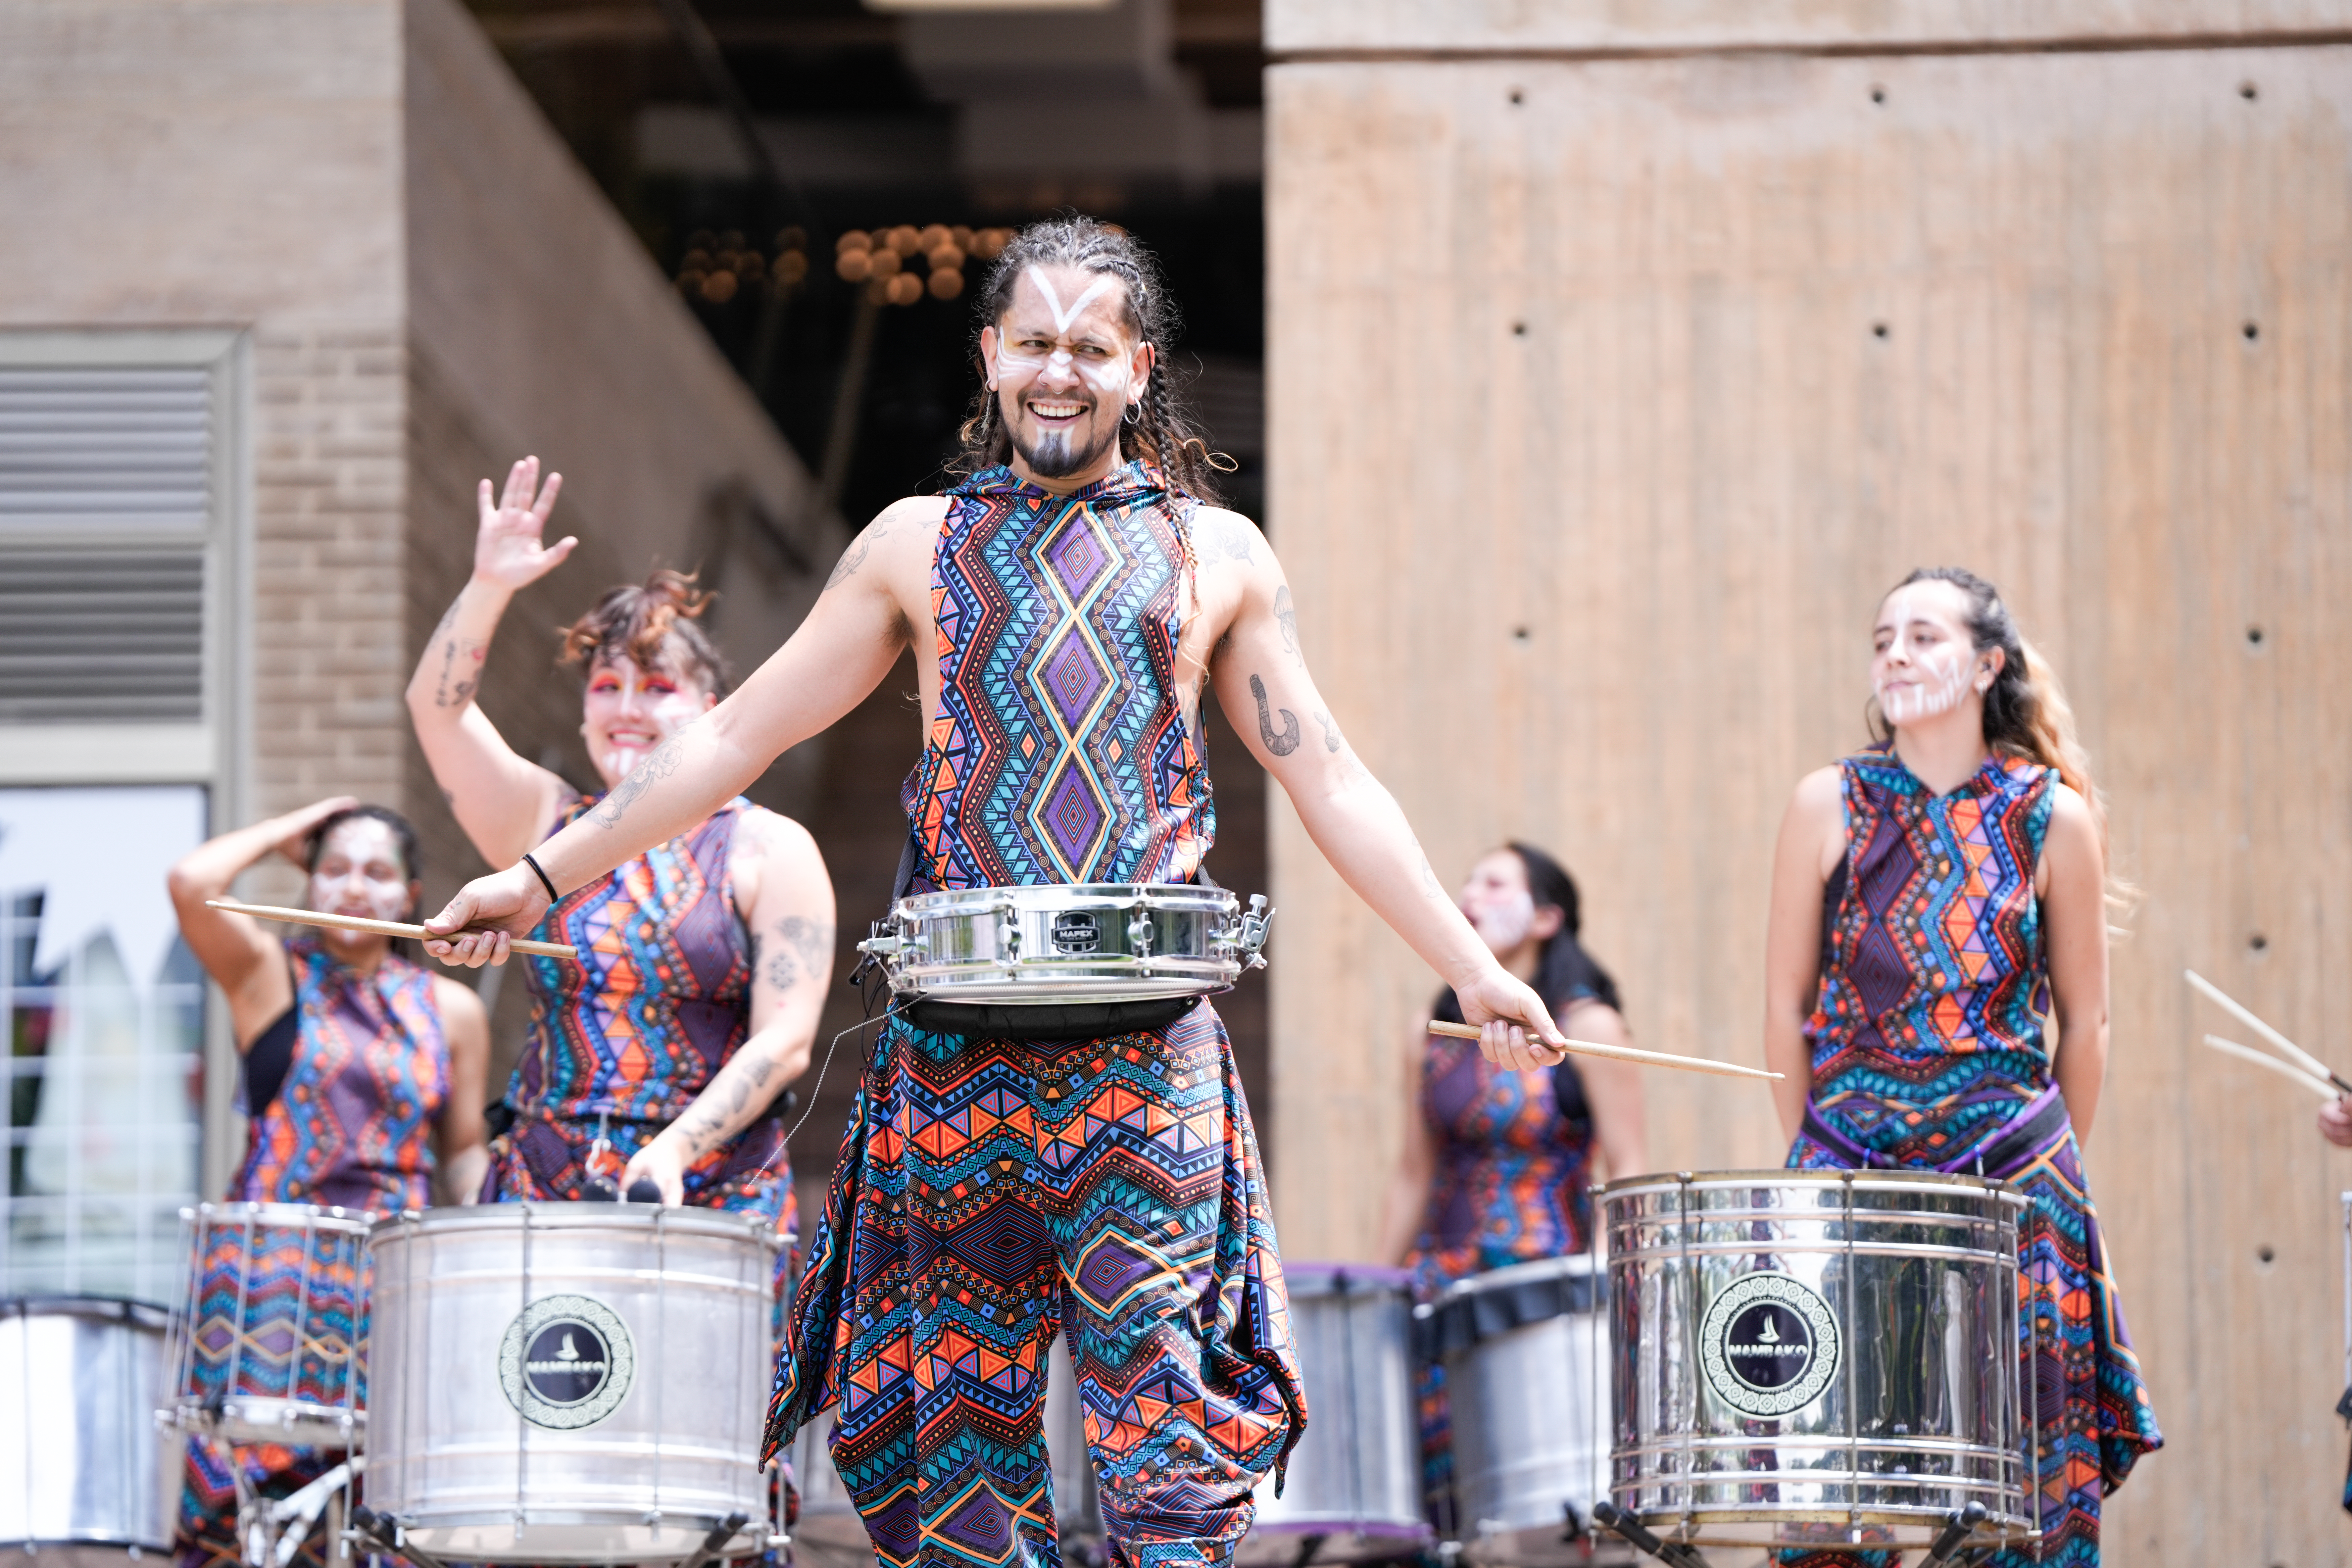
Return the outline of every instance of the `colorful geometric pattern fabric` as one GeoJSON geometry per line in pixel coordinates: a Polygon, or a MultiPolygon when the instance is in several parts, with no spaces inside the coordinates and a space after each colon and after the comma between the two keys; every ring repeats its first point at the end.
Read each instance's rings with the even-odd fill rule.
{"type": "MultiPolygon", "coordinates": [[[[1824,940],[1821,1003],[1807,1026],[1815,1057],[1811,1115],[1825,1131],[1799,1135],[1787,1162],[1790,1168],[1952,1167],[2026,1114],[2052,1088],[2041,1022],[2047,1010],[2047,963],[2032,884],[2053,803],[2051,770],[1997,756],[1952,795],[1934,798],[1890,753],[1845,760],[1848,886],[1824,940]]],[[[2037,1549],[2002,1551],[1990,1560],[1994,1568],[2096,1564],[2101,1501],[2161,1439],[2125,1323],[2071,1128],[2062,1121],[2042,1143],[1984,1171],[2021,1184],[2032,1199],[2022,1247],[2020,1329],[2027,1392],[2041,1421],[2041,1447],[2027,1454],[2044,1537],[2037,1549]]],[[[1855,1568],[1854,1553],[1782,1552],[1790,1568],[1855,1568]]],[[[1869,1552],[1860,1562],[1891,1564],[1891,1554],[1869,1552]]]]}
{"type": "Polygon", "coordinates": [[[929,1034],[892,1019],[870,1058],[802,1288],[789,1353],[781,1360],[767,1432],[771,1454],[817,1411],[839,1403],[831,1453],[886,1568],[970,1564],[1056,1568],[1060,1557],[1040,1414],[1046,1349],[1056,1331],[1069,1334],[1113,1561],[1126,1568],[1226,1563],[1253,1519],[1252,1489],[1303,1431],[1306,1411],[1259,1157],[1224,1028],[1205,1000],[1165,1029],[1084,1042],[1024,1042],[929,1034]]]}
{"type": "Polygon", "coordinates": [[[205,1398],[231,1394],[297,1401],[330,1407],[365,1405],[364,1345],[370,1275],[362,1237],[353,1233],[257,1221],[250,1225],[219,1224],[210,1231],[192,1303],[194,1322],[189,1357],[190,1392],[205,1398]]]}
{"type": "Polygon", "coordinates": [[[1829,920],[1816,1008],[1805,1026],[1813,1058],[1813,1106],[1827,1126],[1898,1164],[1937,1164],[2009,1120],[2048,1082],[2042,1025],[2049,1005],[2035,875],[2053,800],[2054,772],[2022,760],[1993,754],[1971,778],[1948,795],[1933,795],[1890,751],[1846,758],[1842,763],[1846,844],[1844,893],[1829,920]]]}
{"type": "MultiPolygon", "coordinates": [[[[484,1202],[578,1199],[589,1175],[619,1176],[632,1156],[688,1107],[748,1037],[751,965],[749,937],[736,904],[729,858],[744,814],[762,810],[739,796],[689,833],[648,851],[558,900],[533,934],[578,947],[579,961],[530,958],[533,1009],[529,1038],[506,1094],[516,1122],[489,1144],[490,1166],[480,1195],[484,1202]]],[[[687,1168],[685,1201],[689,1205],[769,1215],[787,1238],[796,1221],[780,1121],[764,1117],[687,1168]]],[[[574,802],[558,822],[564,826],[597,804],[590,799],[574,802]]]]}
{"type": "MultiPolygon", "coordinates": [[[[748,936],[736,907],[729,858],[741,815],[759,809],[740,797],[722,806],[690,833],[649,850],[566,896],[548,910],[532,936],[577,947],[580,959],[530,958],[533,1008],[530,1032],[506,1097],[516,1112],[540,1110],[593,1125],[597,1116],[666,1122],[683,1113],[748,1034],[751,964],[748,936]]],[[[600,797],[576,801],[559,817],[558,830],[593,808],[600,797]]]]}
{"type": "Polygon", "coordinates": [[[1097,882],[1189,882],[1214,837],[1213,806],[1203,754],[1175,699],[1174,662],[1188,554],[1183,505],[1138,461],[1069,496],[1055,496],[999,467],[982,471],[950,490],[931,575],[941,700],[923,754],[902,793],[920,854],[918,875],[928,889],[1097,882]]]}
{"type": "Polygon", "coordinates": [[[387,953],[372,975],[362,975],[337,959],[314,937],[305,935],[286,944],[296,972],[297,1044],[279,1092],[250,1129],[247,1154],[229,1190],[232,1201],[311,1203],[386,1214],[429,1205],[435,1158],[431,1133],[449,1090],[447,1049],[429,972],[396,952],[387,953]]]}
{"type": "MultiPolygon", "coordinates": [[[[1561,1114],[1552,1068],[1516,1071],[1487,1062],[1475,1042],[1433,1035],[1426,1038],[1420,1109],[1434,1147],[1435,1163],[1422,1230],[1405,1261],[1421,1300],[1431,1300],[1449,1284],[1490,1269],[1584,1251],[1590,1244],[1591,1131],[1590,1122],[1570,1122],[1561,1114]]],[[[1417,1398],[1425,1508],[1441,1532],[1453,1527],[1450,1415],[1443,1363],[1431,1360],[1419,1368],[1417,1398]]]]}
{"type": "MultiPolygon", "coordinates": [[[[236,1467],[242,1467],[248,1489],[262,1499],[274,1501],[291,1495],[342,1461],[320,1450],[271,1444],[231,1447],[200,1434],[188,1437],[188,1454],[175,1548],[178,1568],[243,1568],[244,1550],[237,1537],[236,1467]]],[[[323,1516],[299,1542],[288,1568],[328,1568],[327,1524],[323,1516]]]]}

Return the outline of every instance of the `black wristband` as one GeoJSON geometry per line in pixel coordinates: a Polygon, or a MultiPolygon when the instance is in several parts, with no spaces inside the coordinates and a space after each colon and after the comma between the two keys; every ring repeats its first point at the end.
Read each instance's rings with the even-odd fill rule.
{"type": "Polygon", "coordinates": [[[549,897],[551,905],[560,902],[560,897],[551,880],[531,854],[526,852],[521,858],[521,862],[530,867],[541,883],[549,897]]]}

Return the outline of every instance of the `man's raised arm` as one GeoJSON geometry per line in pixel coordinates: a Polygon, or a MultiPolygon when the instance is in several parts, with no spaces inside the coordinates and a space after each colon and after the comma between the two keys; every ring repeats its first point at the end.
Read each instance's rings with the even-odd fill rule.
{"type": "Polygon", "coordinates": [[[1437,879],[1397,802],[1357,758],[1307,672],[1297,635],[1296,607],[1278,563],[1254,527],[1234,514],[1221,513],[1207,526],[1249,530],[1248,548],[1227,548],[1228,558],[1247,559],[1248,580],[1239,606],[1211,662],[1211,679],[1234,727],[1289,796],[1311,838],[1341,877],[1458,994],[1467,1022],[1486,1025],[1481,1047],[1489,1058],[1516,1068],[1551,1065],[1562,1055],[1545,1044],[1564,1039],[1538,994],[1503,969],[1437,879]]]}
{"type": "Polygon", "coordinates": [[[931,530],[908,524],[928,518],[934,525],[941,504],[934,498],[918,498],[887,508],[850,544],[802,626],[734,693],[658,746],[598,805],[531,853],[539,870],[523,862],[468,883],[426,927],[436,932],[462,933],[425,944],[436,959],[471,966],[505,962],[511,936],[530,931],[553,900],[652,847],[689,831],[759,776],[780,752],[831,726],[872,691],[908,646],[909,623],[900,602],[895,556],[919,548],[927,573],[931,530]]]}

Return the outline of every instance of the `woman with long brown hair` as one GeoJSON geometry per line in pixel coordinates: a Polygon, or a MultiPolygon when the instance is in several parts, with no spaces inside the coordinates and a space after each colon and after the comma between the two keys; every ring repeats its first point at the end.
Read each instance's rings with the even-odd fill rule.
{"type": "Polygon", "coordinates": [[[2107,863],[2104,813],[2063,694],[1990,584],[1960,568],[1915,571],[1882,601],[1874,627],[1872,747],[1801,780],[1783,821],[1776,853],[1768,948],[1765,1044],[1792,1168],[1966,1171],[2015,1181],[2033,1200],[2021,1325],[2039,1413],[2039,1450],[2027,1456],[2043,1536],[2036,1549],[2004,1549],[1990,1560],[2000,1568],[2096,1563],[2101,1501],[2161,1441],[2107,1268],[2076,1143],[2092,1127],[2108,1053],[2107,863]]]}

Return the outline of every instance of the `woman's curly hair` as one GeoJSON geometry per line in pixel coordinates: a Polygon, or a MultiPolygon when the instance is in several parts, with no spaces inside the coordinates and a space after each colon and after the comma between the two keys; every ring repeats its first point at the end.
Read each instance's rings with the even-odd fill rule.
{"type": "Polygon", "coordinates": [[[625,655],[643,670],[659,670],[693,682],[715,696],[724,696],[730,679],[727,661],[698,621],[716,596],[697,587],[697,575],[659,567],[642,585],[625,584],[608,589],[594,607],[562,631],[562,647],[559,663],[593,668],[625,655]]]}

